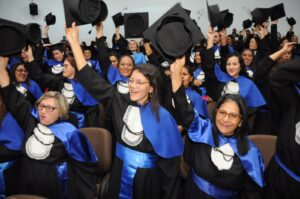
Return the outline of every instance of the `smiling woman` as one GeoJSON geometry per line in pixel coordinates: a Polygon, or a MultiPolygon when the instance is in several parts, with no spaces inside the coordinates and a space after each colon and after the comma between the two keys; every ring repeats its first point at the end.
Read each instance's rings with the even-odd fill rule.
{"type": "MultiPolygon", "coordinates": [[[[14,194],[24,193],[43,196],[49,198],[93,198],[96,188],[96,179],[93,168],[93,163],[97,163],[97,158],[93,149],[86,137],[71,124],[65,121],[68,111],[68,104],[65,97],[60,92],[50,91],[43,95],[36,103],[38,114],[32,111],[32,107],[18,91],[14,85],[10,83],[8,74],[5,68],[7,64],[7,59],[0,56],[0,83],[4,101],[8,110],[23,130],[23,139],[14,138],[13,143],[21,142],[22,156],[15,161],[14,164],[5,170],[4,175],[6,190],[5,194],[8,196],[14,194]]],[[[0,142],[2,143],[8,136],[4,137],[1,131],[0,142]]],[[[0,146],[0,154],[2,159],[2,145],[0,146]]],[[[9,134],[13,133],[10,128],[9,134]]]]}

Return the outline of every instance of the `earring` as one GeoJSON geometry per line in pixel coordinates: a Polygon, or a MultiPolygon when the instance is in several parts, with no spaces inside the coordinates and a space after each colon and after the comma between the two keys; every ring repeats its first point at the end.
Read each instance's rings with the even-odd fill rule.
{"type": "Polygon", "coordinates": [[[149,97],[151,100],[152,96],[152,92],[149,93],[149,97]]]}

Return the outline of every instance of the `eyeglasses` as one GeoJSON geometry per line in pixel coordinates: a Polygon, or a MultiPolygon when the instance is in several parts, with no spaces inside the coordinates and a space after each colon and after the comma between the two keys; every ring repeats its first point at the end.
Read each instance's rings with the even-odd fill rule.
{"type": "Polygon", "coordinates": [[[46,112],[52,112],[56,109],[58,108],[56,107],[51,106],[47,106],[40,104],[37,106],[37,108],[40,112],[41,111],[45,108],[46,112]]]}
{"type": "Polygon", "coordinates": [[[133,85],[134,83],[138,86],[142,86],[143,84],[150,83],[149,81],[143,81],[139,80],[129,79],[128,82],[129,85],[133,85]]]}
{"type": "Polygon", "coordinates": [[[28,71],[23,69],[17,69],[16,72],[23,73],[21,72],[28,73],[28,71]]]}
{"type": "Polygon", "coordinates": [[[228,116],[229,120],[236,121],[240,119],[241,117],[241,115],[237,113],[227,113],[227,112],[223,110],[219,110],[219,108],[217,111],[217,115],[222,118],[226,118],[224,117],[228,116]]]}

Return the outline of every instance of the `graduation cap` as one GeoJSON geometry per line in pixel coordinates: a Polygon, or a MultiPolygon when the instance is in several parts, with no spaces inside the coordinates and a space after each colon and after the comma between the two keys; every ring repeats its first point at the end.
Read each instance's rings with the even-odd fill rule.
{"type": "Polygon", "coordinates": [[[108,9],[106,3],[103,1],[99,2],[101,3],[101,8],[99,17],[94,21],[92,23],[93,26],[100,22],[105,21],[105,20],[107,17],[108,13],[108,9]]]}
{"type": "Polygon", "coordinates": [[[124,17],[121,12],[118,13],[112,16],[113,21],[115,25],[115,27],[117,27],[123,25],[124,25],[124,17]]]}
{"type": "Polygon", "coordinates": [[[105,8],[106,4],[100,0],[92,0],[94,1],[88,0],[63,0],[64,6],[65,16],[66,22],[66,26],[69,27],[71,26],[72,22],[76,22],[76,25],[82,25],[91,23],[95,24],[99,21],[104,18],[105,19],[107,15],[107,7],[105,8]],[[105,12],[103,13],[101,15],[101,12],[105,12]]]}
{"type": "Polygon", "coordinates": [[[266,21],[267,21],[269,17],[270,13],[270,9],[268,8],[257,8],[252,11],[251,12],[252,18],[252,22],[253,22],[258,25],[264,24],[262,23],[266,21]]]}
{"type": "Polygon", "coordinates": [[[10,25],[6,24],[0,24],[0,56],[10,56],[19,53],[26,45],[26,37],[23,31],[15,26],[10,25]]]}
{"type": "Polygon", "coordinates": [[[48,26],[50,25],[54,25],[56,22],[56,17],[54,14],[53,16],[51,12],[45,16],[44,20],[48,26]]]}
{"type": "Polygon", "coordinates": [[[250,28],[252,25],[252,21],[249,19],[245,20],[243,22],[243,28],[244,30],[250,28]]]}
{"type": "Polygon", "coordinates": [[[53,44],[50,46],[49,47],[51,51],[60,50],[58,51],[64,52],[65,50],[65,44],[60,42],[59,43],[53,44]]]}
{"type": "Polygon", "coordinates": [[[208,16],[210,23],[211,27],[213,28],[222,24],[223,20],[222,14],[220,13],[219,6],[217,4],[209,6],[207,1],[207,6],[208,16]]]}
{"type": "Polygon", "coordinates": [[[142,37],[143,32],[149,27],[149,16],[148,12],[141,12],[139,13],[124,13],[124,20],[125,34],[125,38],[138,38],[142,37]]]}
{"type": "Polygon", "coordinates": [[[191,13],[191,10],[187,9],[184,8],[184,9],[188,15],[189,17],[191,13]]]}
{"type": "Polygon", "coordinates": [[[228,9],[221,11],[222,21],[222,22],[219,26],[218,24],[218,29],[226,28],[230,27],[233,21],[233,14],[229,12],[229,10],[228,9]]]}
{"type": "Polygon", "coordinates": [[[290,26],[292,26],[296,24],[296,20],[292,17],[288,18],[287,17],[287,21],[290,26]]]}
{"type": "Polygon", "coordinates": [[[201,31],[197,26],[187,14],[179,3],[175,5],[155,22],[153,25],[144,32],[144,37],[150,40],[154,48],[165,60],[170,61],[174,61],[175,57],[181,56],[185,54],[191,47],[203,39],[204,37],[201,31]]]}
{"type": "Polygon", "coordinates": [[[270,16],[272,21],[275,20],[279,19],[285,16],[286,16],[284,7],[283,3],[276,5],[270,8],[270,16]]]}

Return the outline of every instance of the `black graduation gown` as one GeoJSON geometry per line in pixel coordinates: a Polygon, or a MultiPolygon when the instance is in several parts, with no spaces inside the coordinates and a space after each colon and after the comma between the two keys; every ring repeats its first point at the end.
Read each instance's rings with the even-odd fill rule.
{"type": "MultiPolygon", "coordinates": [[[[26,69],[27,68],[32,79],[33,79],[42,87],[48,88],[49,90],[61,92],[65,82],[66,82],[64,78],[49,74],[44,73],[40,68],[40,65],[35,61],[27,63],[26,65],[26,69]]],[[[70,105],[69,110],[74,112],[83,113],[85,116],[85,126],[87,126],[98,127],[99,125],[98,116],[99,118],[99,110],[98,105],[92,106],[84,106],[78,99],[75,94],[75,97],[74,102],[70,105]]],[[[70,115],[70,117],[69,121],[76,126],[78,126],[76,116],[72,114],[68,114],[70,115]]]]}
{"type": "MultiPolygon", "coordinates": [[[[5,171],[4,175],[6,182],[6,191],[8,196],[14,194],[29,194],[40,195],[48,198],[55,199],[64,198],[60,185],[57,173],[56,167],[62,163],[67,162],[68,178],[68,183],[67,187],[68,193],[67,198],[79,198],[77,199],[86,198],[93,198],[96,190],[96,177],[94,173],[94,168],[90,164],[79,162],[71,158],[68,154],[63,143],[59,139],[55,137],[54,143],[50,151],[50,155],[44,159],[40,160],[31,159],[27,154],[24,146],[23,150],[24,156],[16,161],[14,165],[5,171]]],[[[38,122],[31,114],[31,106],[20,93],[19,94],[11,83],[10,85],[2,89],[3,96],[6,106],[21,127],[25,132],[25,142],[33,133],[33,129],[37,126],[38,122]]]]}
{"type": "MultiPolygon", "coordinates": [[[[129,146],[121,139],[121,133],[124,126],[123,117],[129,105],[134,105],[129,98],[129,94],[121,94],[118,92],[116,87],[114,87],[101,78],[96,78],[97,74],[88,67],[85,66],[82,70],[78,72],[76,77],[78,80],[93,97],[99,101],[103,102],[109,115],[111,116],[114,129],[114,135],[117,142],[127,147],[136,151],[153,154],[155,153],[153,147],[148,139],[143,134],[143,138],[142,142],[135,146],[129,146]]],[[[166,159],[158,156],[157,167],[149,169],[142,169],[138,168],[134,178],[133,191],[133,198],[142,199],[177,198],[180,183],[179,162],[179,157],[170,158],[166,159]]],[[[123,166],[122,160],[115,156],[110,174],[110,183],[108,197],[109,199],[119,198],[121,180],[122,164],[123,166]]]]}
{"type": "MultiPolygon", "coordinates": [[[[276,147],[276,152],[279,158],[284,165],[298,176],[300,176],[300,157],[299,128],[297,134],[296,128],[296,124],[300,122],[300,97],[295,88],[295,83],[300,82],[300,57],[290,62],[286,63],[279,67],[279,69],[270,74],[270,83],[272,94],[274,98],[281,108],[282,112],[276,147]]],[[[298,182],[292,178],[280,168],[273,158],[266,169],[266,191],[268,199],[296,199],[300,198],[300,182],[298,182]]]]}
{"type": "MultiPolygon", "coordinates": [[[[195,172],[199,176],[219,187],[230,190],[240,190],[238,198],[243,199],[257,199],[262,198],[263,192],[262,188],[257,185],[249,176],[244,169],[238,157],[234,155],[233,164],[229,170],[219,170],[214,164],[211,159],[211,153],[212,147],[208,145],[204,144],[194,143],[188,137],[185,142],[185,146],[184,159],[188,164],[195,172]]],[[[184,198],[188,199],[191,198],[203,199],[206,198],[212,198],[198,188],[196,184],[194,183],[191,175],[189,175],[186,181],[185,192],[184,198]]]]}

